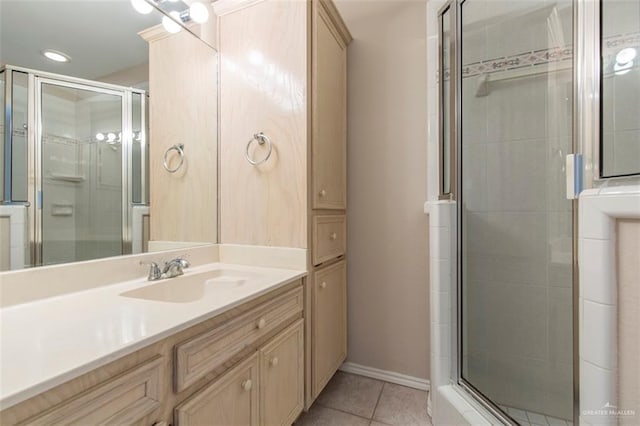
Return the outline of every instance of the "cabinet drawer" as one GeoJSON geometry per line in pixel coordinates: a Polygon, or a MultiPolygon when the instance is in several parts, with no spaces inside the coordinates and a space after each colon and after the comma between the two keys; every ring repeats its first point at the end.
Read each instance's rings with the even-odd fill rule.
{"type": "Polygon", "coordinates": [[[175,408],[175,426],[258,426],[258,355],[254,355],[230,370],[214,382],[192,396],[175,408]]]}
{"type": "Polygon", "coordinates": [[[175,388],[178,393],[208,374],[264,336],[286,325],[286,323],[301,312],[303,308],[303,295],[302,288],[298,287],[243,314],[222,325],[175,346],[175,388]]]}
{"type": "Polygon", "coordinates": [[[301,319],[278,335],[260,351],[260,409],[262,426],[290,426],[303,409],[304,401],[304,320],[301,319]]]}
{"type": "Polygon", "coordinates": [[[314,265],[318,265],[328,260],[335,258],[344,254],[346,247],[346,215],[320,215],[313,218],[313,261],[314,265]]]}
{"type": "Polygon", "coordinates": [[[126,425],[135,423],[161,406],[162,357],[157,357],[150,361],[134,368],[103,384],[98,385],[68,402],[64,402],[45,413],[28,420],[21,424],[30,425],[101,425],[105,424],[126,425]]]}
{"type": "Polygon", "coordinates": [[[339,367],[346,357],[347,349],[347,303],[346,262],[342,261],[327,267],[317,270],[314,274],[312,298],[312,333],[313,339],[312,350],[313,354],[312,369],[312,387],[314,396],[318,395],[339,367]]]}

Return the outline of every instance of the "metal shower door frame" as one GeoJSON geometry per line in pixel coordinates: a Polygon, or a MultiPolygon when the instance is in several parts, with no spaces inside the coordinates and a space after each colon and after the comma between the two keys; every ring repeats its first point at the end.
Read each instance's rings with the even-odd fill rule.
{"type": "MultiPolygon", "coordinates": [[[[439,23],[441,13],[448,8],[455,13],[455,27],[452,31],[452,39],[455,70],[455,89],[451,94],[455,106],[453,119],[455,130],[454,138],[455,144],[455,186],[456,216],[456,246],[455,287],[456,291],[452,293],[452,318],[454,327],[452,327],[451,353],[456,355],[456,360],[452,364],[451,378],[485,408],[505,424],[511,425],[516,423],[471,384],[462,377],[463,356],[462,351],[462,226],[462,98],[462,7],[467,0],[449,0],[438,13],[439,23]]],[[[591,43],[590,35],[584,39],[579,36],[586,26],[593,25],[598,16],[592,12],[593,3],[599,4],[600,0],[573,0],[572,8],[573,38],[574,51],[572,76],[573,82],[573,107],[572,118],[573,124],[572,149],[575,154],[587,151],[588,158],[593,150],[584,138],[584,133],[588,122],[581,112],[585,106],[578,98],[584,95],[586,81],[593,84],[593,80],[599,71],[599,62],[595,65],[596,57],[585,57],[586,43],[591,43]]],[[[580,411],[579,406],[579,306],[578,301],[579,287],[577,242],[578,238],[578,202],[576,198],[572,202],[572,259],[573,273],[572,277],[573,389],[573,407],[574,423],[579,422],[580,411]]],[[[593,111],[589,108],[586,113],[589,117],[593,116],[593,111]]],[[[587,186],[591,176],[587,175],[587,186]]],[[[590,89],[594,86],[590,85],[586,89],[590,89]]]]}

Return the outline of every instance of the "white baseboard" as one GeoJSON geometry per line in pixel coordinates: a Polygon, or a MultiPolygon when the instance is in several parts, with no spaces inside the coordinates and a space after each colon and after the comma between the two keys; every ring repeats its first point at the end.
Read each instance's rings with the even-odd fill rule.
{"type": "Polygon", "coordinates": [[[430,384],[429,380],[415,377],[395,372],[383,370],[358,364],[349,362],[344,362],[340,368],[341,372],[342,371],[376,379],[421,390],[430,391],[430,384]]]}

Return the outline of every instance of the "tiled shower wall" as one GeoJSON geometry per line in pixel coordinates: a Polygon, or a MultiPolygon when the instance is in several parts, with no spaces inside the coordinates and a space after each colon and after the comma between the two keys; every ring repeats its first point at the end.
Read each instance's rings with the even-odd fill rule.
{"type": "MultiPolygon", "coordinates": [[[[489,83],[487,93],[478,92],[480,75],[463,77],[463,110],[464,207],[466,214],[464,252],[468,264],[464,297],[468,341],[463,354],[467,379],[497,403],[562,418],[572,418],[572,355],[571,202],[566,200],[564,190],[564,158],[572,151],[571,128],[572,85],[571,52],[558,60],[519,71],[517,78],[489,83]]],[[[497,18],[482,18],[482,22],[465,22],[464,17],[491,16],[490,6],[504,8],[505,2],[467,2],[463,18],[463,70],[480,62],[493,68],[511,57],[523,57],[549,48],[550,57],[571,44],[571,2],[564,0],[550,6],[520,15],[496,14],[497,18]]],[[[502,73],[491,73],[490,79],[499,80],[502,73]]],[[[529,2],[534,7],[542,2],[529,2]]]]}

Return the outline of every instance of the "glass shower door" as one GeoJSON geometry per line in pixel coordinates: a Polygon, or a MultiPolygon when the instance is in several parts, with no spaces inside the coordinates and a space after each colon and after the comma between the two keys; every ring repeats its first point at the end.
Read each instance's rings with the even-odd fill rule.
{"type": "Polygon", "coordinates": [[[41,186],[38,190],[41,222],[41,261],[43,265],[86,260],[122,254],[123,246],[123,137],[123,95],[119,92],[83,85],[42,79],[39,85],[41,130],[39,135],[41,186]]]}
{"type": "Polygon", "coordinates": [[[572,2],[568,0],[550,2],[542,0],[521,1],[465,0],[461,3],[461,158],[459,208],[461,235],[460,283],[461,287],[461,382],[493,403],[518,423],[552,424],[556,421],[573,421],[573,394],[572,201],[565,199],[565,156],[572,151],[572,2]]]}

